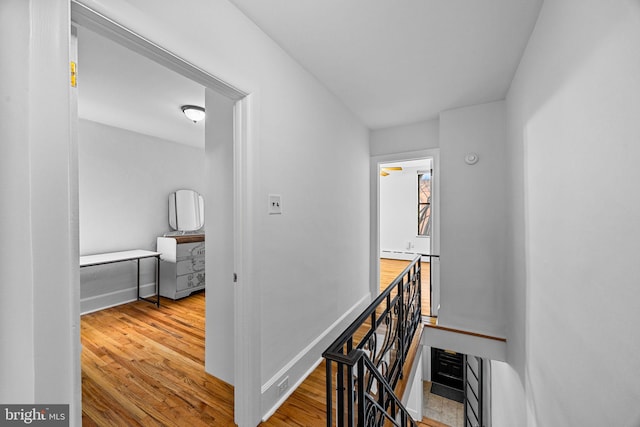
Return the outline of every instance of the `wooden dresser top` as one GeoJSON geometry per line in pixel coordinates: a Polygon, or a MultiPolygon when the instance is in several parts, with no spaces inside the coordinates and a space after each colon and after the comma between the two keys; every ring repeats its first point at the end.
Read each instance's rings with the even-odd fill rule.
{"type": "Polygon", "coordinates": [[[205,235],[203,234],[197,234],[195,235],[185,235],[169,236],[165,236],[168,238],[172,238],[176,240],[177,244],[188,243],[192,243],[205,241],[205,235]]]}

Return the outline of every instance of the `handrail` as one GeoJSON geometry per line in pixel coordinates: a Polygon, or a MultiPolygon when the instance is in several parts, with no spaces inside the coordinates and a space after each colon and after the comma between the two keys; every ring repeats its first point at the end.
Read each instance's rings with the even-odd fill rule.
{"type": "MultiPolygon", "coordinates": [[[[340,355],[339,348],[345,343],[348,338],[354,334],[357,330],[367,319],[376,308],[385,300],[404,277],[416,264],[421,259],[422,255],[418,255],[387,287],[377,298],[373,300],[360,316],[353,321],[350,325],[328,348],[323,354],[323,358],[327,355],[340,355]]],[[[440,257],[436,255],[430,255],[428,256],[440,257]]]]}
{"type": "MultiPolygon", "coordinates": [[[[403,271],[349,326],[327,349],[322,355],[327,361],[327,426],[333,427],[333,411],[334,383],[333,365],[336,365],[335,376],[335,392],[338,427],[380,425],[370,420],[366,411],[373,411],[375,406],[370,404],[372,398],[377,397],[376,404],[386,411],[390,409],[394,417],[398,414],[403,419],[411,419],[393,391],[401,377],[410,344],[421,321],[421,258],[419,254],[403,271]]],[[[399,425],[406,426],[406,420],[399,425]]]]}
{"type": "MultiPolygon", "coordinates": [[[[364,365],[368,367],[371,374],[386,393],[392,404],[385,405],[390,407],[392,413],[388,414],[387,410],[370,396],[365,396],[373,405],[369,406],[371,413],[364,413],[364,419],[368,421],[371,417],[375,418],[376,413],[381,415],[396,426],[403,427],[407,427],[407,421],[412,427],[417,425],[410,416],[408,411],[396,395],[393,389],[382,375],[381,375],[367,356],[363,354],[362,360],[364,365]],[[400,424],[395,419],[398,415],[401,417],[400,424]]],[[[380,421],[373,425],[384,425],[380,421]]],[[[380,400],[384,401],[384,397],[380,400]]],[[[361,376],[360,371],[358,376],[361,376]]]]}

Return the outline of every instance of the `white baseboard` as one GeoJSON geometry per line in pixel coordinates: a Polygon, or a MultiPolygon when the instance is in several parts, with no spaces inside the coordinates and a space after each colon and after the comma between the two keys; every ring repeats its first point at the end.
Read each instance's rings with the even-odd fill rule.
{"type": "Polygon", "coordinates": [[[382,258],[398,260],[412,260],[417,254],[413,252],[404,251],[400,251],[382,250],[380,253],[380,257],[382,258]]]}
{"type": "MultiPolygon", "coordinates": [[[[414,259],[419,253],[415,252],[403,251],[381,250],[380,254],[380,258],[399,260],[406,260],[410,261],[414,259]]],[[[422,261],[429,262],[430,258],[428,254],[422,254],[422,261]]]]}
{"type": "MultiPolygon", "coordinates": [[[[81,315],[82,315],[138,300],[137,299],[137,287],[124,289],[81,299],[80,304],[81,315]]],[[[155,283],[140,284],[140,294],[144,297],[155,295],[155,283]]]]}
{"type": "Polygon", "coordinates": [[[328,328],[292,359],[263,385],[261,391],[263,408],[271,408],[263,416],[262,421],[267,421],[293,392],[313,371],[322,361],[321,354],[335,339],[367,306],[371,300],[371,296],[367,293],[328,328]],[[278,385],[285,377],[289,377],[290,384],[285,393],[279,396],[278,385]]]}
{"type": "MultiPolygon", "coordinates": [[[[322,358],[320,358],[299,378],[293,386],[290,386],[286,393],[282,395],[273,407],[263,416],[262,421],[264,422],[268,420],[277,410],[291,395],[304,381],[322,362],[322,358]]],[[[263,397],[265,392],[263,391],[263,397]]]]}

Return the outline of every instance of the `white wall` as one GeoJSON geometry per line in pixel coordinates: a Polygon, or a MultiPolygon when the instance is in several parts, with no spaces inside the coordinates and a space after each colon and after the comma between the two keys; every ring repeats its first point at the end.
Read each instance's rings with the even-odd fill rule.
{"type": "Polygon", "coordinates": [[[503,101],[446,111],[440,114],[440,190],[441,194],[440,225],[441,275],[439,324],[503,337],[505,333],[502,299],[504,276],[506,203],[505,198],[505,110],[503,101]],[[467,165],[463,159],[468,152],[478,153],[480,161],[474,165],[467,165]]]}
{"type": "Polygon", "coordinates": [[[253,267],[246,279],[259,304],[251,309],[258,319],[251,326],[260,330],[251,332],[260,344],[259,377],[264,398],[260,410],[263,415],[274,405],[279,396],[273,394],[273,382],[289,371],[291,385],[319,358],[324,347],[339,332],[329,329],[337,319],[368,295],[369,219],[368,131],[352,113],[233,6],[226,1],[166,3],[144,0],[135,4],[122,0],[107,2],[86,0],[86,4],[220,78],[252,94],[252,118],[249,186],[251,223],[245,225],[251,230],[253,267]],[[267,197],[269,193],[282,194],[283,215],[267,215],[267,197]]]}
{"type": "Polygon", "coordinates": [[[86,120],[79,120],[79,131],[80,253],[84,255],[95,253],[131,249],[155,250],[157,237],[170,230],[168,219],[168,195],[178,189],[193,189],[203,194],[204,182],[204,150],[162,139],[86,120]]]}
{"type": "MultiPolygon", "coordinates": [[[[372,242],[370,252],[370,275],[371,279],[370,288],[372,294],[377,294],[379,290],[379,258],[382,245],[380,233],[381,229],[379,210],[380,195],[379,176],[379,164],[414,159],[431,157],[434,163],[434,175],[432,185],[432,196],[433,209],[432,214],[434,234],[428,245],[434,254],[439,254],[439,151],[439,122],[437,118],[416,123],[370,131],[370,179],[373,184],[370,189],[371,204],[370,209],[370,233],[372,237],[372,242]]],[[[433,294],[432,303],[435,307],[439,298],[439,271],[437,259],[433,259],[432,264],[432,280],[433,294]]]]}
{"type": "Polygon", "coordinates": [[[206,283],[207,293],[206,304],[205,367],[206,371],[230,384],[234,384],[234,285],[233,281],[234,267],[234,213],[233,110],[234,102],[207,88],[205,95],[207,114],[205,131],[206,135],[206,179],[207,185],[205,197],[208,201],[205,213],[205,221],[207,233],[206,244],[206,283]]]}
{"type": "MultiPolygon", "coordinates": [[[[98,123],[85,120],[79,120],[79,197],[80,255],[123,250],[138,249],[155,250],[157,237],[170,230],[168,222],[168,195],[178,189],[187,188],[202,192],[204,185],[204,150],[98,123]]],[[[110,265],[85,268],[81,269],[81,311],[86,312],[129,301],[134,297],[137,278],[135,268],[130,262],[110,265]]],[[[155,283],[155,263],[142,261],[141,266],[141,285],[155,283]]]]}
{"type": "Polygon", "coordinates": [[[439,147],[439,122],[437,118],[412,124],[392,127],[370,131],[370,152],[371,156],[377,156],[382,155],[416,151],[435,148],[439,147]]]}
{"type": "Polygon", "coordinates": [[[508,259],[519,266],[524,252],[526,275],[510,271],[509,280],[513,287],[508,295],[509,315],[509,347],[517,372],[505,373],[501,381],[510,385],[493,407],[522,408],[516,401],[526,395],[526,415],[514,409],[494,421],[494,426],[605,425],[640,426],[638,373],[640,344],[633,326],[640,324],[638,297],[638,253],[640,202],[636,196],[640,173],[636,160],[640,155],[640,102],[640,56],[640,3],[629,0],[610,2],[564,0],[544,3],[537,24],[508,96],[510,163],[517,186],[509,191],[520,206],[512,213],[525,219],[512,219],[510,247],[516,252],[508,259]],[[516,195],[523,191],[524,200],[516,195]]]}
{"type": "Polygon", "coordinates": [[[0,83],[0,166],[0,229],[3,237],[0,242],[0,349],[0,403],[71,403],[70,416],[79,424],[80,415],[79,322],[79,280],[77,272],[78,252],[77,241],[78,225],[74,191],[76,147],[70,127],[69,50],[69,3],[61,0],[27,2],[8,0],[0,3],[0,71],[3,77],[0,83]]]}
{"type": "MultiPolygon", "coordinates": [[[[515,371],[512,365],[506,362],[491,360],[491,399],[492,427],[523,426],[523,427],[536,425],[534,424],[527,424],[526,417],[526,410],[524,390],[523,386],[517,371],[515,371]]],[[[509,347],[513,343],[507,342],[507,353],[509,353],[509,347]]]]}
{"type": "MultiPolygon", "coordinates": [[[[0,243],[3,255],[15,251],[24,255],[13,260],[5,255],[0,258],[0,341],[2,348],[20,348],[22,352],[3,352],[0,356],[0,401],[9,403],[28,402],[34,399],[34,381],[33,356],[35,351],[34,332],[34,314],[32,305],[34,285],[31,275],[32,268],[30,218],[25,213],[30,211],[30,163],[29,143],[22,143],[29,140],[28,121],[22,117],[28,110],[29,79],[9,80],[13,70],[29,68],[29,25],[11,25],[19,20],[29,23],[29,3],[16,0],[0,3],[0,74],[7,77],[0,79],[0,88],[2,99],[15,99],[14,103],[0,102],[0,136],[2,140],[0,147],[0,194],[3,202],[0,208],[0,229],[4,238],[0,243]],[[13,327],[14,323],[22,325],[22,330],[13,327]],[[11,283],[22,283],[22,286],[10,286],[11,283]]],[[[15,70],[12,76],[17,77],[15,70]]]]}
{"type": "MultiPolygon", "coordinates": [[[[403,166],[403,171],[393,171],[388,176],[380,177],[379,183],[380,211],[380,240],[381,256],[392,258],[403,253],[416,254],[421,253],[426,254],[430,253],[430,237],[417,235],[418,225],[417,207],[418,199],[418,171],[431,170],[431,159],[426,159],[421,167],[409,167],[403,166]]],[[[401,259],[413,259],[413,256],[409,256],[401,259]]]]}

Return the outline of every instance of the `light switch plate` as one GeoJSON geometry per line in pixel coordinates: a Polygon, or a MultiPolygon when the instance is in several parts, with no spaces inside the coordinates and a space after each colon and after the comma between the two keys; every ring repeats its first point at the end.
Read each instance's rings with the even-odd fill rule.
{"type": "Polygon", "coordinates": [[[282,214],[282,203],[281,196],[277,194],[269,194],[269,198],[268,196],[269,202],[268,211],[270,215],[278,214],[282,214]]]}

